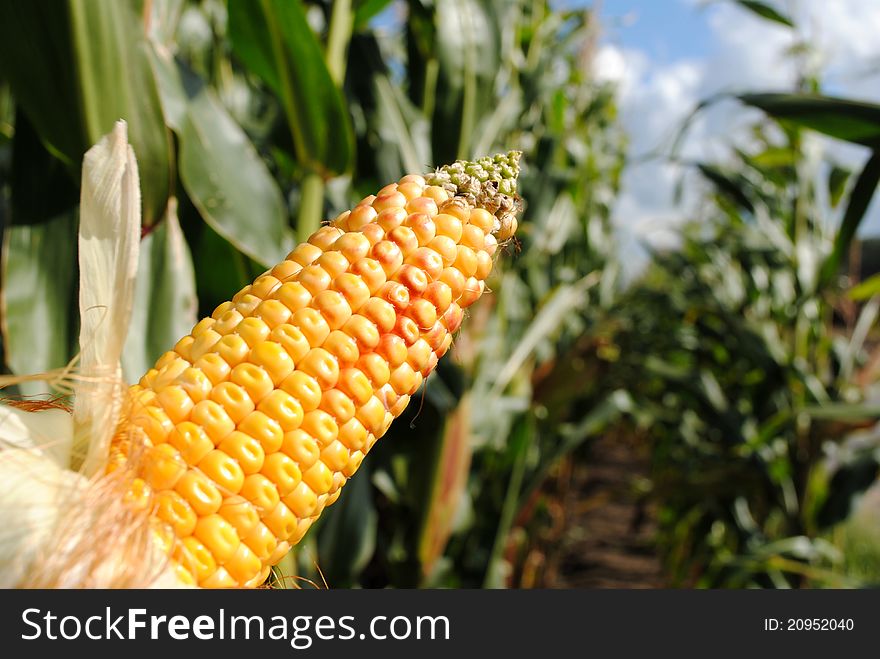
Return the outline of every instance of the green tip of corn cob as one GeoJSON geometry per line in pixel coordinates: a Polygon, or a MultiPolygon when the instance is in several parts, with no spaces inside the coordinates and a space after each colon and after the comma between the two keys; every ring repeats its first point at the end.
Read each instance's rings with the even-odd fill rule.
{"type": "Polygon", "coordinates": [[[130,389],[128,419],[113,441],[109,469],[126,466],[136,473],[127,498],[150,512],[158,538],[182,581],[206,587],[257,586],[266,578],[269,570],[301,538],[326,506],[334,502],[369,450],[401,412],[450,345],[466,308],[481,296],[499,242],[514,234],[520,202],[516,189],[520,154],[516,151],[472,161],[458,161],[426,175],[409,175],[369,196],[312,235],[283,260],[205,318],[130,389]],[[129,459],[137,448],[139,460],[129,459]]]}

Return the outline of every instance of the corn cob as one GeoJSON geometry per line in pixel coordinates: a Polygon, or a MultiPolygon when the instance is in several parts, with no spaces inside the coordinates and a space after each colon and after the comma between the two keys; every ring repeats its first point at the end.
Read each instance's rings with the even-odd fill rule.
{"type": "Polygon", "coordinates": [[[464,312],[483,292],[497,246],[516,231],[518,151],[470,162],[459,161],[427,175],[409,175],[370,196],[323,227],[276,265],[205,318],[130,389],[130,413],[111,446],[110,470],[128,463],[136,475],[127,495],[133,504],[150,509],[160,539],[181,581],[205,587],[253,587],[265,581],[269,571],[304,534],[326,506],[332,504],[378,438],[384,434],[449,347],[464,312]],[[137,460],[129,459],[136,446],[142,449],[137,460]]]}

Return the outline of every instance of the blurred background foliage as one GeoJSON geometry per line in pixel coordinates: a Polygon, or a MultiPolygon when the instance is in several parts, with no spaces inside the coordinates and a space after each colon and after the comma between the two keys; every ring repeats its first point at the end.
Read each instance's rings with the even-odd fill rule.
{"type": "MultiPolygon", "coordinates": [[[[449,356],[308,536],[277,571],[334,587],[489,587],[551,585],[533,559],[553,555],[568,501],[558,493],[576,464],[589,464],[591,446],[599,436],[620,438],[650,455],[648,472],[633,482],[633,495],[656,515],[655,553],[662,558],[666,585],[713,587],[861,586],[880,582],[880,446],[878,398],[880,279],[862,262],[854,236],[880,179],[880,107],[822,95],[822,81],[805,73],[797,89],[738,97],[738,102],[765,111],[748,142],[722,162],[689,162],[704,180],[702,213],[682,228],[680,247],[656,253],[636,280],[624,283],[611,223],[627,139],[617,123],[614,88],[596,83],[590,73],[599,28],[589,9],[561,11],[546,0],[224,0],[0,1],[0,219],[2,223],[2,339],[5,371],[24,374],[62,366],[75,355],[78,324],[75,300],[78,181],[82,153],[121,117],[126,119],[141,171],[144,211],[137,303],[123,368],[133,381],[177,338],[329,218],[393,179],[453,160],[517,148],[525,152],[521,191],[527,206],[517,241],[500,260],[486,296],[471,310],[449,356]],[[817,132],[862,145],[869,152],[863,169],[854,173],[819,159],[805,145],[817,132]]],[[[742,6],[780,24],[790,20],[759,1],[742,6]]],[[[41,393],[30,383],[18,395],[41,393]]]]}

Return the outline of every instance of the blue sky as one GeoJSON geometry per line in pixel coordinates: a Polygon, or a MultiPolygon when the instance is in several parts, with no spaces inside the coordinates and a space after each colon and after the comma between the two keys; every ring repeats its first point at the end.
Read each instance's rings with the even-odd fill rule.
{"type": "Polygon", "coordinates": [[[676,0],[603,0],[601,7],[601,16],[604,41],[618,44],[624,47],[643,49],[661,62],[668,62],[683,58],[701,57],[711,50],[711,35],[706,19],[706,11],[676,0]]]}
{"type": "MultiPolygon", "coordinates": [[[[764,0],[795,19],[796,31],[761,19],[729,0],[605,0],[594,2],[570,0],[559,3],[568,6],[599,5],[602,26],[599,51],[594,64],[597,77],[616,83],[622,122],[630,138],[629,155],[632,161],[624,172],[622,193],[615,210],[615,221],[624,249],[638,255],[640,242],[666,246],[677,243],[676,225],[700,215],[699,185],[684,185],[685,199],[675,200],[673,192],[682,177],[694,177],[693,172],[664,160],[679,126],[699,102],[719,92],[792,91],[800,66],[819,71],[827,92],[880,103],[880,0],[764,0]],[[812,54],[795,63],[789,52],[800,39],[814,46],[812,54]],[[644,154],[658,153],[662,157],[643,163],[644,154]]],[[[725,102],[701,114],[688,133],[681,155],[691,159],[724,162],[732,146],[745,140],[747,126],[760,115],[734,102],[725,102]]],[[[811,139],[816,162],[829,159],[858,170],[868,157],[867,150],[814,135],[811,139]]],[[[876,198],[860,230],[861,235],[880,235],[880,202],[876,198]]],[[[831,225],[838,220],[829,212],[831,225]]]]}

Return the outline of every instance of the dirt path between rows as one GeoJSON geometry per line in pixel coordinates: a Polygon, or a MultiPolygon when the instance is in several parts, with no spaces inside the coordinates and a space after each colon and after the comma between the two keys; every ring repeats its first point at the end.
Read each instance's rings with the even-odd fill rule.
{"type": "Polygon", "coordinates": [[[656,527],[651,509],[639,505],[634,481],[647,473],[647,460],[637,449],[611,436],[596,441],[587,457],[575,466],[565,502],[567,524],[547,588],[660,588],[665,585],[661,565],[652,546],[652,540],[656,527]]]}

